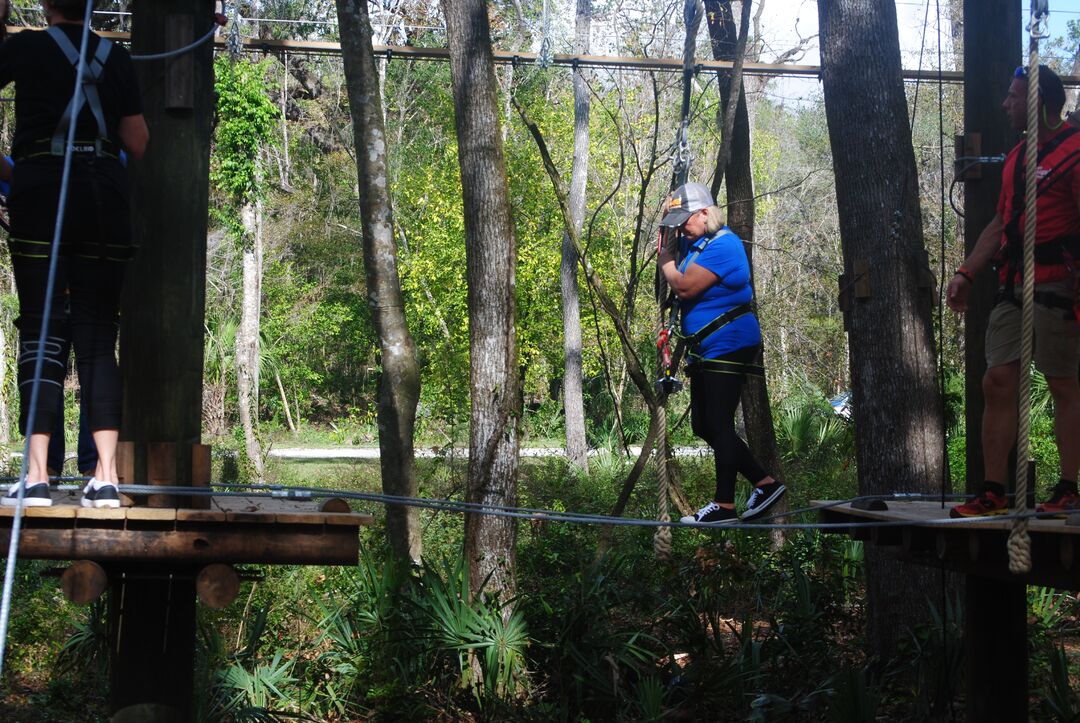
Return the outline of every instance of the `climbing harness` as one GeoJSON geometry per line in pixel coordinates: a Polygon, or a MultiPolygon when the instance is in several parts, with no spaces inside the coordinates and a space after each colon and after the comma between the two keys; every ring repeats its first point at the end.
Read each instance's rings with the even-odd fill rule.
{"type": "MultiPolygon", "coordinates": [[[[1025,205],[1019,201],[1024,197],[1026,182],[1026,165],[1027,147],[1020,148],[1014,169],[1010,196],[1011,212],[1003,230],[1007,242],[999,250],[996,266],[1004,272],[1004,280],[999,299],[1016,302],[1014,291],[1016,275],[1023,277],[1023,250],[1025,242],[1020,222],[1025,213],[1025,205]]],[[[1035,245],[1033,250],[1035,263],[1040,266],[1067,266],[1067,259],[1080,257],[1080,233],[1051,239],[1035,245]]],[[[1040,178],[1036,172],[1036,196],[1045,194],[1063,178],[1069,178],[1080,161],[1080,148],[1054,160],[1052,167],[1040,178]]],[[[1080,133],[1078,129],[1070,127],[1061,131],[1051,139],[1038,151],[1036,165],[1040,166],[1054,155],[1065,141],[1080,133]]],[[[1056,296],[1049,300],[1038,297],[1052,295],[1036,292],[1036,303],[1055,307],[1072,308],[1072,299],[1062,299],[1056,296]],[[1062,307],[1063,300],[1069,302],[1062,307]]]]}
{"type": "MultiPolygon", "coordinates": [[[[112,48],[112,42],[105,38],[99,38],[97,49],[92,59],[87,61],[81,81],[81,93],[75,93],[69,102],[51,139],[50,147],[52,155],[60,156],[65,154],[65,142],[70,128],[76,121],[84,103],[89,107],[97,125],[97,135],[92,145],[75,145],[72,150],[78,153],[86,153],[93,152],[97,157],[103,154],[103,142],[108,143],[108,136],[104,114],[97,88],[103,78],[104,68],[112,48]]],[[[48,28],[46,32],[55,42],[74,68],[78,68],[81,61],[80,53],[61,29],[55,25],[48,28]]]]}

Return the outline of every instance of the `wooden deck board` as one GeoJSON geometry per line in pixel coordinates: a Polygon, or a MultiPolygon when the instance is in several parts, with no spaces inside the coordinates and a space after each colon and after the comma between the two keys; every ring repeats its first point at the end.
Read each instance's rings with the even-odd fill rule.
{"type": "MultiPolygon", "coordinates": [[[[80,507],[78,493],[55,493],[53,506],[24,509],[19,557],[30,559],[89,559],[101,562],[207,563],[356,564],[359,554],[358,527],[372,523],[372,515],[360,513],[325,513],[318,510],[318,501],[250,496],[211,497],[211,509],[130,507],[94,509],[80,507]]],[[[13,508],[0,508],[0,545],[7,546],[14,515],[13,508]]]]}
{"type": "Polygon", "coordinates": [[[849,503],[839,504],[816,500],[810,504],[817,508],[823,522],[856,524],[880,521],[900,523],[889,527],[835,527],[825,531],[849,535],[880,547],[892,548],[898,558],[906,561],[988,578],[1080,591],[1080,520],[1048,519],[1030,519],[1028,529],[1031,545],[1032,571],[1022,575],[1014,575],[1008,571],[1007,538],[1014,521],[992,517],[949,521],[948,511],[957,502],[947,502],[944,510],[939,501],[917,500],[888,500],[886,510],[854,509],[849,503]]]}

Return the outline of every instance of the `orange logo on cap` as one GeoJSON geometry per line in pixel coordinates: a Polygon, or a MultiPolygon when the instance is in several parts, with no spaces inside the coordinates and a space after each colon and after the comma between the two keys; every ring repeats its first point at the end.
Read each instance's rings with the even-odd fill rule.
{"type": "Polygon", "coordinates": [[[672,209],[676,208],[681,207],[682,203],[681,197],[675,197],[671,199],[668,207],[672,209]]]}

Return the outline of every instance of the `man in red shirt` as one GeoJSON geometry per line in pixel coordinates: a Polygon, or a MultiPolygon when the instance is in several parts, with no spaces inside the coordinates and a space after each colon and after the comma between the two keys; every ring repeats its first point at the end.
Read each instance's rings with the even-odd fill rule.
{"type": "MultiPolygon", "coordinates": [[[[1080,132],[1060,119],[1066,95],[1060,78],[1044,65],[1039,68],[1039,112],[1035,257],[1034,364],[1045,376],[1054,402],[1056,439],[1060,457],[1060,479],[1049,500],[1038,507],[1040,512],[1061,513],[1080,509],[1076,478],[1080,464],[1080,326],[1076,315],[1080,259],[1080,132]]],[[[947,305],[956,312],[966,312],[973,277],[992,263],[998,266],[1000,287],[997,302],[990,316],[986,336],[987,369],[983,381],[985,405],[981,429],[985,476],[982,489],[974,499],[950,510],[952,518],[1002,514],[1008,511],[1004,482],[1007,476],[1008,456],[1016,438],[1021,328],[1020,302],[1024,213],[1025,142],[1021,141],[1006,157],[997,213],[980,235],[972,252],[956,272],[947,289],[947,305]]],[[[1028,76],[1022,67],[1017,69],[1002,107],[1013,127],[1022,132],[1027,126],[1028,76]]]]}

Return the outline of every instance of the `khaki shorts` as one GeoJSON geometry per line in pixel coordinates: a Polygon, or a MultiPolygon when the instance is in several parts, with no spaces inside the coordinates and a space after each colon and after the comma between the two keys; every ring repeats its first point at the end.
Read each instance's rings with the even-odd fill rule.
{"type": "MultiPolygon", "coordinates": [[[[1075,377],[1080,369],[1080,324],[1067,310],[1035,304],[1033,312],[1034,332],[1034,346],[1033,357],[1036,369],[1048,377],[1075,377]]],[[[985,340],[987,367],[994,367],[1016,362],[1020,357],[1021,321],[1021,308],[1013,303],[1002,301],[995,306],[990,315],[985,340]]],[[[1071,298],[1072,293],[1068,282],[1055,282],[1037,286],[1039,292],[1048,292],[1066,298],[1071,298]]]]}

